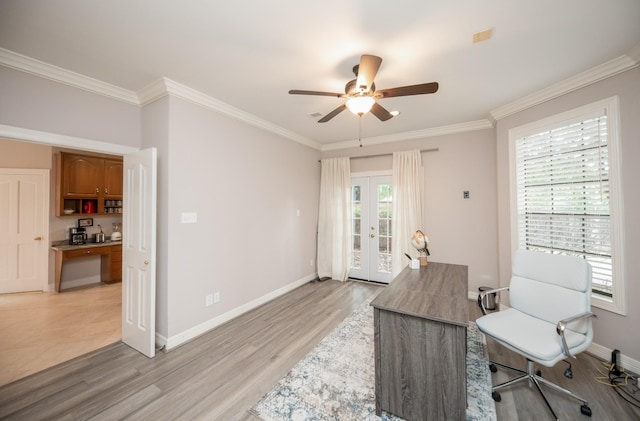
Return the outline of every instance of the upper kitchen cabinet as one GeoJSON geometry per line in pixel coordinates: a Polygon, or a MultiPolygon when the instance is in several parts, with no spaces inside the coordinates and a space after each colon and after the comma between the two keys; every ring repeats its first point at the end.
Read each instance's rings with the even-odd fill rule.
{"type": "Polygon", "coordinates": [[[108,198],[122,200],[123,192],[123,160],[105,159],[104,162],[104,196],[108,198]]]}
{"type": "Polygon", "coordinates": [[[61,152],[56,155],[57,160],[56,199],[56,215],[101,214],[122,213],[123,180],[123,162],[122,158],[93,156],[61,152]]]}

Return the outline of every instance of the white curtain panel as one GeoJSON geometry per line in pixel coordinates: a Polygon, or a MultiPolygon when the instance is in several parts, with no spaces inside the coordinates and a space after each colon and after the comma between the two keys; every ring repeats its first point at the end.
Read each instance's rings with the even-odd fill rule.
{"type": "Polygon", "coordinates": [[[321,179],[319,213],[318,230],[318,253],[317,257],[318,273],[319,278],[328,277],[342,281],[346,280],[349,272],[351,253],[351,186],[350,163],[349,158],[321,159],[321,179]]]}
{"type": "Polygon", "coordinates": [[[392,277],[397,276],[409,262],[404,253],[416,256],[416,251],[411,242],[411,238],[417,229],[423,230],[422,219],[422,194],[421,181],[422,167],[420,150],[393,153],[393,166],[392,173],[393,195],[392,234],[392,277]]]}

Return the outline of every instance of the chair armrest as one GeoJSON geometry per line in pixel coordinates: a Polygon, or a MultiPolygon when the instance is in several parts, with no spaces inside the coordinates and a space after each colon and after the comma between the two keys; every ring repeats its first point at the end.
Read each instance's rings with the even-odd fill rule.
{"type": "Polygon", "coordinates": [[[585,313],[570,317],[562,320],[558,322],[556,330],[559,336],[560,335],[562,340],[563,350],[564,354],[569,357],[576,358],[569,350],[566,340],[565,335],[565,330],[568,324],[572,323],[576,321],[592,317],[598,317],[594,313],[590,312],[585,312],[585,313]]]}
{"type": "Polygon", "coordinates": [[[499,293],[502,291],[508,291],[510,287],[506,286],[508,287],[503,287],[495,289],[483,291],[480,292],[477,299],[479,305],[481,309],[483,315],[487,315],[486,309],[484,305],[484,298],[487,294],[494,293],[499,293]]]}

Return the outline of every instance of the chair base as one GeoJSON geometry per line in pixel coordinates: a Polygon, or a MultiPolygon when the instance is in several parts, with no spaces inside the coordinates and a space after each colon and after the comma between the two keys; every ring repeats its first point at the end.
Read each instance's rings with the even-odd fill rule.
{"type": "Polygon", "coordinates": [[[495,365],[517,372],[522,374],[515,378],[499,384],[492,387],[492,396],[496,401],[500,401],[500,395],[497,391],[517,383],[527,380],[536,387],[553,416],[557,421],[559,419],[549,402],[540,385],[543,384],[557,391],[564,393],[581,402],[581,413],[588,416],[592,415],[587,401],[568,390],[557,385],[541,377],[540,371],[534,372],[534,362],[527,359],[527,364],[526,371],[491,361],[491,371],[496,372],[495,365]]]}

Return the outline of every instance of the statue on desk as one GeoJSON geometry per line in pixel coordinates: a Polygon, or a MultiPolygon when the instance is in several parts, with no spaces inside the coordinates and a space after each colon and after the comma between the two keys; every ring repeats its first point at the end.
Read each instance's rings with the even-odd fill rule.
{"type": "Polygon", "coordinates": [[[426,234],[424,234],[421,230],[417,230],[412,237],[411,241],[413,246],[416,248],[419,254],[420,266],[427,266],[428,262],[426,257],[430,255],[428,248],[429,240],[426,234]]]}

